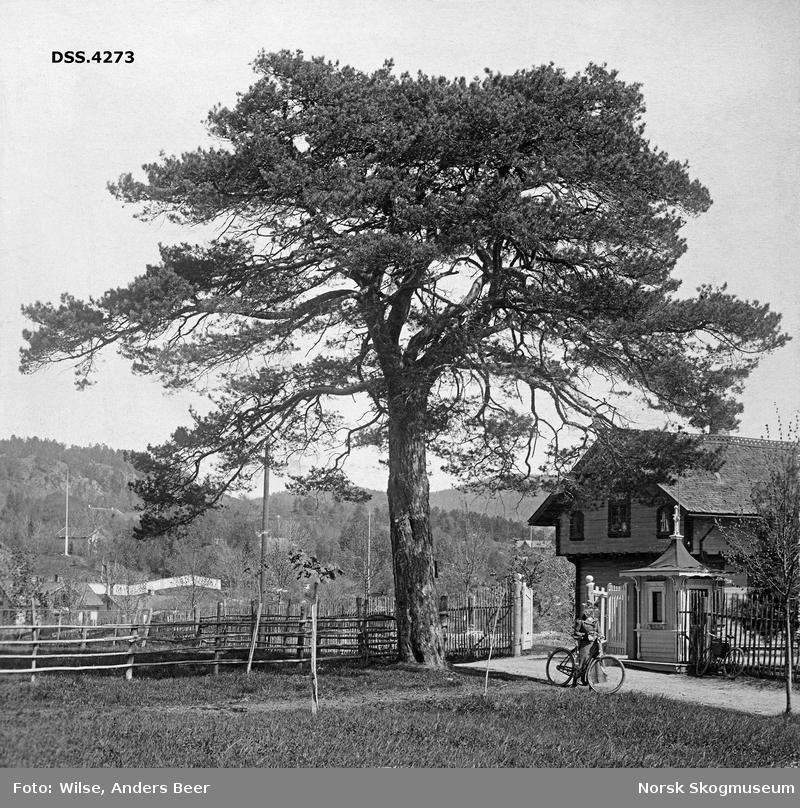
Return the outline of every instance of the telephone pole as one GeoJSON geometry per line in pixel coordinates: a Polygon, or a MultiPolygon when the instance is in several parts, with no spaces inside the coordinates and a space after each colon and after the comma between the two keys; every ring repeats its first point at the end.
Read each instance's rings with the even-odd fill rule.
{"type": "Polygon", "coordinates": [[[261,536],[260,551],[259,588],[259,606],[263,603],[266,590],[266,556],[269,519],[269,486],[270,482],[269,459],[269,445],[267,442],[264,449],[264,477],[262,507],[261,525],[260,538],[261,536]]]}
{"type": "Polygon", "coordinates": [[[368,609],[369,605],[369,599],[371,592],[371,509],[368,509],[368,520],[367,543],[366,576],[365,574],[365,609],[368,609]]]}
{"type": "Polygon", "coordinates": [[[64,555],[69,557],[69,469],[67,466],[66,479],[65,512],[65,522],[64,555]]]}

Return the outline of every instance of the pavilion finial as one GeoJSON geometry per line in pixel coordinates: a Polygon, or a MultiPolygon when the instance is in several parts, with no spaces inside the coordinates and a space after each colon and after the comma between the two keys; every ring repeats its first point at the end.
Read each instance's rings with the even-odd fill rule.
{"type": "Polygon", "coordinates": [[[671,538],[684,538],[681,532],[680,517],[680,507],[677,503],[674,507],[674,527],[673,532],[671,538]]]}

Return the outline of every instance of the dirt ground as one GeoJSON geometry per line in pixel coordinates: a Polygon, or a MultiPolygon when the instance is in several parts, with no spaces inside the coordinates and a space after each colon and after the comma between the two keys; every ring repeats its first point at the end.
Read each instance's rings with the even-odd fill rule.
{"type": "MultiPolygon", "coordinates": [[[[776,715],[784,712],[786,705],[784,683],[771,680],[751,679],[743,677],[733,681],[717,676],[698,678],[680,674],[671,674],[627,668],[625,681],[621,693],[627,690],[662,696],[667,698],[762,715],[776,715]]],[[[490,670],[525,677],[547,683],[545,668],[546,655],[529,656],[500,658],[490,661],[490,670]]],[[[485,670],[486,661],[458,664],[457,667],[485,670]]],[[[796,688],[794,693],[795,709],[800,711],[800,692],[796,688]]]]}

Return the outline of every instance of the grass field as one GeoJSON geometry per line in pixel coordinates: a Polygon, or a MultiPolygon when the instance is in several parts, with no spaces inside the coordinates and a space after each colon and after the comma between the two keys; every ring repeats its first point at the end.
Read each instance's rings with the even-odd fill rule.
{"type": "Polygon", "coordinates": [[[315,720],[310,714],[307,678],[295,669],[252,673],[124,681],[116,677],[42,677],[36,685],[9,679],[0,683],[0,764],[4,767],[366,767],[733,767],[798,765],[800,758],[800,718],[752,716],[631,693],[602,697],[582,688],[562,690],[533,682],[491,680],[489,701],[482,699],[483,678],[452,672],[434,672],[396,665],[366,668],[323,665],[320,681],[321,707],[315,720]]]}

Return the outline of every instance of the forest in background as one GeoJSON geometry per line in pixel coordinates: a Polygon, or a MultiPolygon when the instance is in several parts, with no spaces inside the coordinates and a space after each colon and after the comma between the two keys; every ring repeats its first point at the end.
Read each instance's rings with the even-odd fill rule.
{"type": "MultiPolygon", "coordinates": [[[[221,508],[206,513],[190,526],[158,538],[137,539],[132,532],[138,520],[136,497],[128,487],[136,475],[124,452],[103,446],[69,447],[52,440],[14,437],[0,441],[0,540],[5,556],[5,591],[12,589],[13,566],[17,575],[113,583],[129,583],[174,575],[204,575],[220,578],[227,596],[246,600],[257,595],[262,500],[226,498],[221,508]],[[69,473],[69,529],[71,557],[64,556],[65,497],[69,473]]],[[[431,493],[431,519],[435,539],[440,592],[456,593],[498,583],[512,571],[520,571],[539,592],[543,610],[569,596],[571,566],[563,559],[554,559],[552,548],[519,548],[519,541],[533,537],[543,542],[550,538],[546,529],[529,529],[525,521],[538,502],[515,494],[489,497],[452,490],[431,493]]],[[[339,567],[343,574],[334,582],[332,594],[364,594],[368,575],[371,594],[393,595],[388,508],[385,492],[371,491],[372,499],[365,503],[337,502],[328,494],[302,496],[279,490],[271,495],[266,575],[269,588],[290,598],[300,593],[287,551],[296,545],[339,567]]]]}

